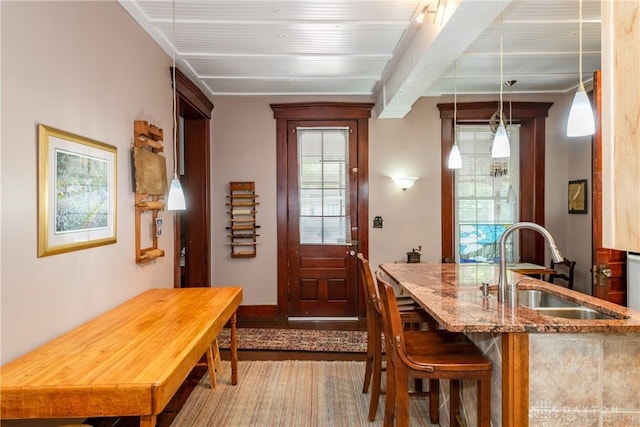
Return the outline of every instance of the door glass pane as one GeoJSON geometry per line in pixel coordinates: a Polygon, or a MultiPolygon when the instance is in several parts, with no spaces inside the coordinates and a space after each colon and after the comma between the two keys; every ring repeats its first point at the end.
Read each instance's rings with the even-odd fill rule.
{"type": "Polygon", "coordinates": [[[300,244],[345,244],[350,242],[350,220],[348,203],[349,199],[348,150],[348,128],[297,128],[298,154],[298,171],[299,214],[300,244]]]}
{"type": "MultiPolygon", "coordinates": [[[[508,130],[512,157],[504,159],[492,159],[490,153],[494,135],[488,126],[465,125],[457,127],[457,136],[462,159],[462,168],[455,172],[455,216],[456,261],[464,263],[473,262],[497,262],[499,258],[499,240],[507,227],[517,221],[518,215],[517,211],[519,188],[519,126],[511,126],[508,130]]],[[[514,262],[518,259],[517,245],[512,242],[518,237],[513,235],[514,239],[508,239],[507,250],[509,261],[514,262]]]]}

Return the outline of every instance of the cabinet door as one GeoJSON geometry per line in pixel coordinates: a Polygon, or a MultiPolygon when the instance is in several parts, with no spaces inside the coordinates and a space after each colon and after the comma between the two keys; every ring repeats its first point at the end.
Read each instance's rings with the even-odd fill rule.
{"type": "Polygon", "coordinates": [[[602,2],[603,121],[602,125],[603,135],[603,243],[605,247],[631,251],[640,251],[640,159],[640,56],[640,0],[617,1],[609,0],[602,2]]]}

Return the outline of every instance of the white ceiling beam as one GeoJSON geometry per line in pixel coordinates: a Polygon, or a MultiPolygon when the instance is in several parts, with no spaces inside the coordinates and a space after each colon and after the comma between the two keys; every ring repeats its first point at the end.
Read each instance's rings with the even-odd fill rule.
{"type": "Polygon", "coordinates": [[[447,69],[500,14],[512,0],[479,1],[475,0],[449,0],[442,3],[434,19],[433,14],[428,14],[403,53],[396,62],[392,64],[383,76],[382,81],[376,93],[375,111],[378,118],[402,118],[410,111],[413,104],[447,69]]]}

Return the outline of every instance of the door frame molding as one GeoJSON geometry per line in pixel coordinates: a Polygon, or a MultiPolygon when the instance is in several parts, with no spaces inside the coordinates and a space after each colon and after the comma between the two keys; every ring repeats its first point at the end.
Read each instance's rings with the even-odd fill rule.
{"type": "MultiPolygon", "coordinates": [[[[510,107],[508,102],[503,102],[503,111],[507,111],[511,108],[513,121],[520,124],[520,178],[519,221],[532,221],[544,227],[545,163],[545,123],[548,112],[553,103],[530,102],[512,102],[510,107]]],[[[455,216],[454,171],[448,168],[448,157],[453,141],[453,123],[454,103],[436,104],[440,112],[441,124],[441,206],[442,258],[455,259],[455,236],[453,228],[455,224],[455,216]]],[[[459,124],[488,123],[491,115],[499,109],[499,101],[469,102],[456,104],[456,119],[459,124]]],[[[520,254],[522,261],[544,265],[544,241],[541,234],[530,232],[520,232],[520,254]]]]}
{"type": "MultiPolygon", "coordinates": [[[[374,103],[323,102],[270,104],[276,120],[277,205],[277,315],[279,320],[286,320],[288,311],[288,245],[289,241],[288,230],[288,196],[287,185],[289,172],[287,165],[287,130],[289,121],[302,121],[353,120],[357,121],[358,137],[357,143],[358,149],[358,158],[357,162],[358,174],[358,228],[357,237],[359,250],[368,258],[368,123],[374,103]]],[[[366,308],[362,296],[362,289],[358,288],[358,307],[359,317],[364,317],[366,308]]]]}
{"type": "MultiPolygon", "coordinates": [[[[203,257],[203,261],[206,265],[207,283],[210,275],[211,262],[210,257],[211,221],[210,198],[210,125],[211,113],[214,107],[213,103],[209,100],[202,90],[192,82],[186,74],[175,68],[175,82],[173,80],[173,67],[169,67],[172,85],[175,83],[176,95],[176,122],[177,124],[181,115],[188,114],[191,118],[202,122],[202,164],[197,167],[207,179],[202,184],[202,193],[198,199],[205,217],[203,221],[206,230],[203,234],[204,246],[207,250],[203,257]]],[[[176,212],[173,217],[174,241],[174,288],[181,288],[181,268],[180,259],[181,243],[180,212],[176,212]]],[[[173,156],[180,155],[174,151],[173,156]]],[[[171,142],[175,148],[175,141],[171,142]]]]}

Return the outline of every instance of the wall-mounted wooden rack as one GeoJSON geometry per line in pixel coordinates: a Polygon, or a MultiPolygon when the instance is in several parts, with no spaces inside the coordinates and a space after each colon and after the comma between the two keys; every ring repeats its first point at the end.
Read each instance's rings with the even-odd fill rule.
{"type": "Polygon", "coordinates": [[[256,224],[256,206],[260,204],[256,201],[255,184],[252,180],[244,182],[230,182],[226,205],[230,219],[230,224],[227,226],[230,250],[230,254],[232,258],[245,258],[256,257],[257,247],[257,230],[260,226],[256,224]]]}
{"type": "MultiPolygon", "coordinates": [[[[164,196],[166,189],[166,165],[164,168],[160,167],[156,174],[158,180],[164,180],[158,186],[156,192],[162,194],[150,194],[147,192],[139,192],[138,182],[136,183],[135,206],[135,253],[136,263],[146,263],[165,255],[164,250],[158,248],[158,237],[161,232],[158,216],[159,212],[165,209],[164,196]],[[152,245],[146,248],[142,248],[141,237],[141,228],[142,214],[148,211],[151,215],[152,241],[152,245]]],[[[145,149],[156,155],[163,152],[163,130],[145,121],[140,121],[136,120],[134,123],[134,149],[145,149]]],[[[159,156],[158,163],[161,166],[165,165],[164,157],[159,156]]]]}

